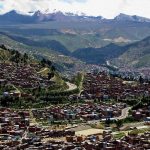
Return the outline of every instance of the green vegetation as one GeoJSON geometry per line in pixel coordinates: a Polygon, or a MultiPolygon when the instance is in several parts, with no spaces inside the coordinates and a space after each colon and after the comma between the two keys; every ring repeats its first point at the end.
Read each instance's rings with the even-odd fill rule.
{"type": "Polygon", "coordinates": [[[129,132],[129,134],[134,134],[135,135],[142,134],[146,132],[149,132],[150,130],[150,128],[146,128],[144,129],[135,129],[129,132]]]}
{"type": "Polygon", "coordinates": [[[0,95],[1,95],[6,91],[11,92],[16,90],[13,85],[9,84],[5,85],[1,85],[0,83],[0,95]]]}
{"type": "Polygon", "coordinates": [[[123,121],[122,120],[118,120],[116,121],[115,122],[115,123],[118,129],[121,127],[122,127],[123,123],[123,121]]]}
{"type": "Polygon", "coordinates": [[[106,128],[105,127],[104,123],[100,122],[96,124],[93,124],[89,125],[93,128],[102,129],[106,128]]]}
{"type": "Polygon", "coordinates": [[[150,97],[143,97],[143,99],[142,97],[140,101],[137,101],[139,102],[135,104],[132,108],[134,110],[141,108],[145,106],[149,106],[150,104],[150,97]]]}
{"type": "Polygon", "coordinates": [[[122,121],[124,124],[127,123],[132,123],[137,122],[132,116],[128,116],[128,117],[122,120],[122,121]]]}
{"type": "Polygon", "coordinates": [[[76,86],[77,85],[78,88],[81,92],[83,83],[84,77],[84,73],[79,73],[74,77],[73,82],[76,86]]]}
{"type": "Polygon", "coordinates": [[[114,134],[113,138],[118,140],[125,136],[125,133],[124,132],[120,132],[115,134],[114,134]]]}

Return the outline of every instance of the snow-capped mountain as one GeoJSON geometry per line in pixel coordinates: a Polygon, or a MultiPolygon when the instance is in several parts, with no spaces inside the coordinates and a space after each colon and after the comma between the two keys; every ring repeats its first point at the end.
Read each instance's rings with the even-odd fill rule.
{"type": "Polygon", "coordinates": [[[21,14],[19,11],[19,13],[14,10],[11,11],[5,14],[1,15],[0,16],[0,23],[2,24],[9,23],[13,24],[14,23],[32,23],[48,21],[66,21],[64,22],[71,21],[75,21],[79,22],[84,21],[92,22],[107,21],[112,21],[121,22],[125,21],[136,22],[150,22],[150,19],[134,15],[135,16],[132,16],[124,14],[120,14],[113,19],[106,19],[101,16],[96,16],[98,17],[92,16],[88,16],[84,14],[79,15],[77,14],[69,13],[71,12],[64,13],[60,11],[55,11],[51,13],[47,10],[44,12],[38,11],[34,12],[30,12],[27,14],[21,14]]]}
{"type": "Polygon", "coordinates": [[[134,15],[132,16],[121,13],[122,14],[120,14],[113,19],[116,21],[128,21],[141,22],[150,22],[150,19],[147,18],[134,15]]]}

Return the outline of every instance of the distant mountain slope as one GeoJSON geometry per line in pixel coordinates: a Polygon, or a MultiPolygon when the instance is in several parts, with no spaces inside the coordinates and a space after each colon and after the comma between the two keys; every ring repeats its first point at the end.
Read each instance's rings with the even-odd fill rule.
{"type": "Polygon", "coordinates": [[[19,42],[23,44],[42,48],[46,48],[51,49],[57,52],[67,55],[71,52],[81,49],[88,48],[88,47],[97,48],[103,47],[111,43],[121,44],[125,44],[134,42],[142,39],[150,35],[150,19],[145,18],[137,16],[131,16],[123,14],[119,15],[113,19],[106,19],[100,16],[96,17],[92,16],[81,15],[81,16],[70,13],[55,12],[51,13],[43,13],[39,11],[33,13],[29,15],[20,14],[15,11],[12,11],[0,16],[0,32],[9,36],[19,42]]]}
{"type": "Polygon", "coordinates": [[[142,23],[132,22],[104,22],[106,23],[100,22],[99,23],[93,22],[64,22],[50,21],[52,22],[38,23],[32,24],[14,25],[0,26],[0,32],[2,32],[6,34],[7,35],[11,35],[11,37],[21,37],[19,42],[23,43],[28,41],[24,40],[21,41],[21,38],[26,39],[31,43],[33,40],[32,46],[37,44],[46,47],[51,47],[51,44],[49,44],[49,41],[54,41],[52,40],[58,41],[60,46],[61,45],[65,47],[68,51],[74,51],[78,49],[91,47],[95,48],[99,48],[107,45],[112,42],[117,43],[121,43],[125,44],[137,41],[137,40],[141,40],[146,37],[150,35],[150,23],[140,22],[142,23]]]}
{"type": "Polygon", "coordinates": [[[10,38],[11,39],[20,43],[22,43],[26,45],[36,47],[43,48],[47,48],[60,53],[65,55],[69,55],[70,53],[65,46],[64,46],[59,42],[55,40],[34,40],[23,37],[22,36],[10,35],[6,33],[0,32],[0,34],[1,34],[10,38]]]}
{"type": "Polygon", "coordinates": [[[33,22],[33,18],[32,17],[27,15],[19,14],[14,10],[11,11],[3,15],[0,15],[0,24],[7,24],[12,23],[10,24],[21,23],[29,23],[33,22]]]}
{"type": "Polygon", "coordinates": [[[149,67],[150,65],[150,37],[148,37],[143,40],[132,44],[130,44],[126,46],[124,46],[125,52],[117,58],[112,61],[113,63],[114,64],[121,67],[123,66],[136,67],[149,67]]]}
{"type": "Polygon", "coordinates": [[[79,49],[75,51],[72,55],[77,58],[88,63],[97,64],[101,64],[106,62],[106,60],[107,60],[118,57],[120,55],[124,52],[124,48],[121,46],[119,46],[115,44],[112,43],[104,47],[100,48],[91,48],[79,49]]]}
{"type": "Polygon", "coordinates": [[[124,14],[120,13],[122,14],[120,14],[113,19],[116,21],[129,21],[142,22],[150,22],[150,19],[143,17],[142,17],[135,15],[132,16],[124,14]]]}
{"type": "Polygon", "coordinates": [[[140,41],[130,44],[124,46],[120,46],[115,44],[110,44],[104,47],[100,48],[92,48],[78,49],[77,51],[73,52],[73,56],[84,61],[88,63],[97,64],[104,64],[107,60],[111,60],[111,63],[119,67],[149,67],[150,65],[150,36],[140,41]]]}

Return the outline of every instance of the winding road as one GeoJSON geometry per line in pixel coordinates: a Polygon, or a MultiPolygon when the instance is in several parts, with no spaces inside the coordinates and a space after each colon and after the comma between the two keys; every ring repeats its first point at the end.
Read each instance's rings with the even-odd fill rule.
{"type": "Polygon", "coordinates": [[[132,107],[127,107],[123,109],[122,108],[122,112],[121,116],[117,117],[114,118],[118,120],[126,119],[124,118],[128,117],[129,111],[131,108],[132,107]]]}
{"type": "Polygon", "coordinates": [[[44,68],[44,69],[36,73],[41,73],[47,71],[48,69],[49,68],[44,68]]]}
{"type": "Polygon", "coordinates": [[[77,86],[76,85],[69,82],[66,82],[66,83],[68,87],[69,88],[65,91],[71,91],[77,89],[77,86]]]}
{"type": "MultiPolygon", "coordinates": [[[[112,118],[116,120],[121,120],[126,118],[127,116],[128,118],[129,111],[131,108],[132,107],[127,107],[123,109],[122,110],[121,116],[112,118]]],[[[99,120],[94,120],[88,121],[89,124],[93,123],[91,124],[96,123],[100,121],[101,121],[101,119],[99,120]]]]}

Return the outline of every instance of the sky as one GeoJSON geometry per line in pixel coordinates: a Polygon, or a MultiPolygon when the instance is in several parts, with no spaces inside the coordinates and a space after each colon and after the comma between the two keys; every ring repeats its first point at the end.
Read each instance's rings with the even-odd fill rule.
{"type": "Polygon", "coordinates": [[[123,13],[130,15],[137,15],[145,17],[150,18],[150,0],[0,0],[0,14],[6,13],[7,12],[11,10],[16,10],[25,14],[29,12],[40,10],[43,12],[47,10],[50,12],[57,11],[68,12],[77,13],[79,14],[84,13],[87,15],[98,16],[102,16],[106,18],[113,18],[118,15],[118,14],[123,13]]]}

